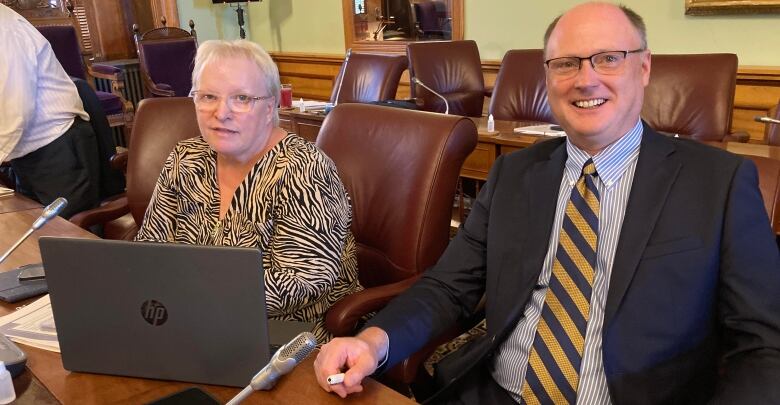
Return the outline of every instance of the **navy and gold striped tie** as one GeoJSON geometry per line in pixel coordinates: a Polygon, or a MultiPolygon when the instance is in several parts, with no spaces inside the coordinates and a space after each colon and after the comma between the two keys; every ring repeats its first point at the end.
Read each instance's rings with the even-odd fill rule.
{"type": "Polygon", "coordinates": [[[594,182],[595,166],[590,158],[585,164],[580,177],[572,191],[570,199],[567,205],[548,289],[530,355],[525,384],[521,394],[524,404],[575,404],[583,350],[596,262],[599,206],[599,194],[594,182]]]}

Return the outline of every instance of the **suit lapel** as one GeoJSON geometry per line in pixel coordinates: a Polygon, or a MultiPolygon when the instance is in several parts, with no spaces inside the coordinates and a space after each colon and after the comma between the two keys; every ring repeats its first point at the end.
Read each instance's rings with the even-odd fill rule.
{"type": "Polygon", "coordinates": [[[675,181],[682,164],[671,156],[675,149],[672,142],[645,125],[639,156],[612,269],[604,317],[605,329],[615,314],[633,277],[671,187],[675,181]]]}
{"type": "Polygon", "coordinates": [[[513,327],[522,311],[539,277],[546,254],[557,202],[559,188],[567,156],[565,142],[561,142],[559,146],[552,150],[548,157],[535,162],[522,176],[521,184],[516,186],[519,199],[527,199],[525,203],[518,200],[516,208],[507,215],[508,223],[513,228],[517,238],[510,238],[505,245],[506,249],[501,258],[498,288],[498,319],[505,322],[500,328],[513,327]]]}

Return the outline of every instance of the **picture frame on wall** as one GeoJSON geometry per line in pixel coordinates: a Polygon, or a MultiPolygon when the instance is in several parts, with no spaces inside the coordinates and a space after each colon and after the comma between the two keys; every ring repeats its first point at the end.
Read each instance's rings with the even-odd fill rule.
{"type": "Polygon", "coordinates": [[[780,13],[780,0],[685,0],[685,15],[712,15],[735,14],[769,14],[780,13]]]}

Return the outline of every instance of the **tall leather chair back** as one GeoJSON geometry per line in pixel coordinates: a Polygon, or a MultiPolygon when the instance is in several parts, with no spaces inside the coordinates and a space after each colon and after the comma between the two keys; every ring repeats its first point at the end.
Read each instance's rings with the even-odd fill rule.
{"type": "Polygon", "coordinates": [[[477,137],[474,122],[462,117],[362,104],[340,104],[327,117],[317,139],[317,145],[335,162],[342,180],[350,196],[353,210],[352,230],[357,243],[358,265],[362,286],[373,287],[402,280],[419,274],[434,264],[448,243],[452,203],[461,165],[476,144],[477,137]]]}
{"type": "Polygon", "coordinates": [[[760,156],[752,156],[744,155],[743,157],[747,158],[753,161],[757,168],[759,180],[759,186],[761,193],[772,227],[776,234],[780,236],[780,160],[773,159],[760,156]]]}
{"type": "Polygon", "coordinates": [[[733,54],[716,54],[662,55],[652,55],[650,81],[645,90],[644,103],[641,116],[654,129],[664,132],[703,141],[721,141],[730,132],[738,62],[737,56],[733,54]]]}
{"type": "MultiPolygon", "coordinates": [[[[477,117],[481,116],[484,99],[484,83],[479,52],[476,42],[472,40],[463,41],[442,41],[411,43],[407,46],[407,52],[409,63],[410,76],[415,77],[426,85],[444,96],[448,101],[450,114],[477,117]]],[[[445,111],[444,101],[424,88],[411,84],[411,95],[422,101],[422,109],[426,111],[441,112],[445,111]]]]}
{"type": "Polygon", "coordinates": [[[359,53],[353,53],[343,65],[335,79],[330,101],[335,104],[337,95],[340,103],[367,103],[394,99],[402,73],[408,66],[407,58],[403,55],[394,55],[359,53]]]}
{"type": "Polygon", "coordinates": [[[502,61],[495,83],[488,112],[498,120],[556,122],[547,101],[547,94],[544,65],[543,49],[524,49],[522,50],[511,50],[506,53],[502,61]]]}
{"type": "Polygon", "coordinates": [[[190,97],[172,97],[144,99],[138,104],[133,131],[129,147],[126,178],[127,182],[127,198],[131,213],[137,225],[141,224],[158,178],[163,168],[166,159],[175,146],[179,141],[200,135],[194,105],[190,97]]]}

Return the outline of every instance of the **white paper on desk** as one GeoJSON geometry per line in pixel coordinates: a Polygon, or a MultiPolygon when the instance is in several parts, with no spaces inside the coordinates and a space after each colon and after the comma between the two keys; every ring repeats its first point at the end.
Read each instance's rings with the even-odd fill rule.
{"type": "MultiPolygon", "coordinates": [[[[303,104],[304,104],[306,110],[317,109],[324,109],[326,105],[326,102],[322,101],[310,100],[303,100],[303,104]]],[[[291,104],[296,108],[300,108],[301,102],[300,100],[296,100],[291,104]]]]}
{"type": "Polygon", "coordinates": [[[543,125],[536,125],[520,127],[514,128],[514,132],[519,133],[538,135],[557,136],[566,136],[565,132],[557,129],[561,127],[554,124],[545,124],[543,125]]]}
{"type": "Polygon", "coordinates": [[[10,314],[0,317],[0,332],[4,334],[10,339],[15,342],[20,343],[50,351],[60,352],[59,343],[57,337],[56,330],[50,327],[53,325],[53,315],[51,307],[49,294],[25,306],[10,314]]]}

